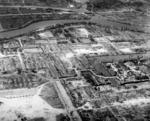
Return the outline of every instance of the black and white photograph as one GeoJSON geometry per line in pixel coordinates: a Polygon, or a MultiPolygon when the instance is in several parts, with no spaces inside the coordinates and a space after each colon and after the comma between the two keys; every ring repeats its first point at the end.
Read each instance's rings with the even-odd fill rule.
{"type": "Polygon", "coordinates": [[[0,121],[150,121],[150,0],[0,0],[0,121]]]}

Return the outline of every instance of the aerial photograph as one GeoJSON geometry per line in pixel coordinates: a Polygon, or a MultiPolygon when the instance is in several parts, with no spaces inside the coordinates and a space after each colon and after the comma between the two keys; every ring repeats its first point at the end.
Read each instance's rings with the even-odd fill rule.
{"type": "Polygon", "coordinates": [[[0,121],[150,121],[150,0],[0,0],[0,121]]]}

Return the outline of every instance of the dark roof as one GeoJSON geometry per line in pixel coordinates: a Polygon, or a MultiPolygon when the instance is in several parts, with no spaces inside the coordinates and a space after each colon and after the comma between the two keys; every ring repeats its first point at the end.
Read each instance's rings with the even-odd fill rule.
{"type": "Polygon", "coordinates": [[[46,120],[42,117],[38,118],[36,118],[28,120],[29,121],[44,121],[46,120]]]}

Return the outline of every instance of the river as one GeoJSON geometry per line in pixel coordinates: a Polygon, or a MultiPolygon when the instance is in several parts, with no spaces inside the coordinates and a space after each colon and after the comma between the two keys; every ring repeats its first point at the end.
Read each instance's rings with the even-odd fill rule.
{"type": "Polygon", "coordinates": [[[84,21],[87,22],[92,22],[102,25],[110,26],[119,27],[125,27],[129,29],[136,30],[141,30],[150,31],[150,28],[146,27],[141,27],[134,25],[128,25],[116,22],[110,21],[107,20],[100,17],[101,16],[95,15],[97,16],[93,16],[90,20],[53,20],[43,21],[31,24],[31,25],[25,27],[20,29],[12,30],[4,32],[1,32],[0,34],[0,38],[6,38],[15,36],[25,33],[35,30],[43,28],[47,26],[49,26],[62,23],[78,22],[84,21]]]}

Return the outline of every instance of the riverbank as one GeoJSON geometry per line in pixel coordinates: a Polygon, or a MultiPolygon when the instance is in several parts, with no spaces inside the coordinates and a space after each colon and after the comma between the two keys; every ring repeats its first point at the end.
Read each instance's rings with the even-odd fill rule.
{"type": "MultiPolygon", "coordinates": [[[[20,27],[9,29],[5,30],[1,30],[0,33],[7,32],[14,30],[21,29],[26,27],[34,23],[36,23],[41,21],[54,20],[55,19],[45,18],[43,19],[39,19],[30,21],[24,25],[23,25],[20,27]]],[[[74,20],[71,18],[67,18],[66,20],[71,19],[69,20],[74,20]]],[[[56,19],[55,20],[58,20],[59,20],[61,19],[56,19]]],[[[86,18],[89,19],[91,18],[86,18]]],[[[65,20],[64,18],[63,20],[65,20]]],[[[79,19],[80,19],[80,18],[79,17],[79,19]]],[[[81,20],[82,20],[82,19],[81,18],[81,20]]]]}
{"type": "Polygon", "coordinates": [[[10,31],[0,32],[0,36],[1,40],[3,38],[8,38],[21,35],[35,30],[47,27],[48,26],[50,26],[58,24],[68,23],[81,22],[90,22],[105,26],[107,26],[119,28],[124,28],[134,31],[142,31],[146,32],[144,31],[150,32],[150,29],[147,30],[147,28],[141,27],[133,25],[128,25],[116,22],[111,21],[100,17],[99,15],[94,15],[96,16],[92,16],[91,19],[87,20],[71,20],[73,19],[67,20],[49,20],[45,21],[33,22],[29,24],[31,25],[26,25],[26,26],[19,29],[15,29],[10,31]]]}
{"type": "Polygon", "coordinates": [[[146,15],[145,15],[142,13],[135,11],[122,11],[118,12],[108,12],[100,13],[98,14],[108,20],[116,22],[121,23],[128,25],[132,25],[142,27],[150,27],[149,23],[150,17],[146,15]]]}
{"type": "Polygon", "coordinates": [[[117,20],[119,21],[107,18],[104,19],[107,19],[109,21],[117,22],[122,24],[131,25],[142,27],[150,27],[150,25],[145,25],[141,24],[131,23],[121,21],[117,20]]]}
{"type": "Polygon", "coordinates": [[[66,20],[73,19],[75,20],[90,19],[90,16],[85,14],[69,13],[49,13],[51,14],[47,13],[43,13],[45,14],[33,14],[19,15],[1,16],[0,17],[0,22],[4,31],[14,30],[22,28],[27,26],[33,23],[40,22],[38,21],[54,20],[66,20]]]}

